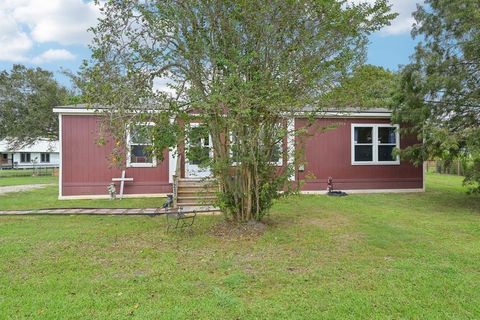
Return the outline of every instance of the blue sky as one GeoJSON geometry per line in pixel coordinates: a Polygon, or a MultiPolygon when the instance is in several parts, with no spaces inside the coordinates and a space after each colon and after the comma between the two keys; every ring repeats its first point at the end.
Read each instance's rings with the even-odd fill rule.
{"type": "MultiPolygon", "coordinates": [[[[66,69],[73,71],[77,71],[83,59],[87,59],[91,55],[88,46],[91,36],[86,30],[93,25],[100,14],[97,7],[89,0],[0,0],[0,70],[9,69],[16,63],[21,63],[30,66],[37,66],[54,72],[56,77],[62,84],[70,86],[69,81],[60,71],[66,69]]],[[[367,62],[393,70],[398,70],[398,66],[407,64],[417,42],[410,37],[410,30],[414,21],[411,15],[420,0],[389,0],[393,10],[399,14],[392,24],[371,36],[367,62]]],[[[363,2],[375,2],[375,0],[349,0],[356,3],[363,2]]]]}

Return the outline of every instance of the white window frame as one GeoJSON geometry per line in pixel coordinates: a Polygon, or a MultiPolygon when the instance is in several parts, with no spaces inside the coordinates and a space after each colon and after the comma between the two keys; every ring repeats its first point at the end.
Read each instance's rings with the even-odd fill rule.
{"type": "Polygon", "coordinates": [[[395,161],[378,161],[378,147],[382,145],[391,145],[389,144],[383,144],[379,143],[378,134],[378,129],[382,127],[386,127],[395,128],[396,140],[395,148],[400,148],[400,126],[397,124],[376,124],[361,123],[357,124],[351,124],[351,165],[400,165],[400,159],[398,154],[395,161]],[[373,161],[355,161],[355,145],[364,145],[362,144],[356,144],[354,138],[355,140],[355,129],[360,127],[365,127],[372,128],[372,156],[373,161]]]}
{"type": "MultiPolygon", "coordinates": [[[[127,167],[138,168],[147,168],[156,167],[157,165],[157,159],[155,155],[152,155],[152,162],[148,163],[139,163],[131,162],[131,148],[132,144],[131,137],[132,139],[131,133],[130,126],[131,125],[127,126],[127,154],[126,165],[127,167]]],[[[155,124],[152,122],[145,122],[143,123],[139,123],[135,125],[144,126],[152,126],[155,124]]],[[[152,143],[144,144],[140,144],[136,143],[133,145],[148,145],[146,146],[152,145],[152,143]]]]}

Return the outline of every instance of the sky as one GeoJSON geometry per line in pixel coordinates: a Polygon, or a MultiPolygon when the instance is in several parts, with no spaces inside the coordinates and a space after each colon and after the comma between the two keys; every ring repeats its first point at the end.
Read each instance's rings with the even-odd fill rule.
{"type": "MultiPolygon", "coordinates": [[[[83,60],[90,58],[90,51],[88,45],[91,39],[91,34],[86,30],[95,24],[100,15],[99,10],[91,0],[0,0],[0,70],[10,70],[14,63],[24,64],[30,67],[39,67],[54,72],[55,76],[63,85],[70,86],[69,79],[62,74],[61,70],[77,71],[83,60]]],[[[389,0],[393,11],[400,14],[389,26],[370,36],[367,63],[382,66],[391,70],[398,70],[399,66],[407,64],[417,42],[411,38],[410,31],[414,20],[411,15],[416,8],[416,3],[422,0],[389,0]]],[[[355,3],[364,2],[372,3],[376,0],[350,0],[355,3]]]]}

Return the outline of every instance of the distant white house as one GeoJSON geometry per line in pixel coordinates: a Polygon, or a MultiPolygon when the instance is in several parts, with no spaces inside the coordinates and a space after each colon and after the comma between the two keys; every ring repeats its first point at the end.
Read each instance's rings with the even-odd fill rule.
{"type": "Polygon", "coordinates": [[[31,145],[16,149],[10,149],[9,145],[5,139],[0,142],[0,168],[22,168],[45,167],[58,167],[60,163],[59,156],[59,141],[38,140],[31,145]]]}

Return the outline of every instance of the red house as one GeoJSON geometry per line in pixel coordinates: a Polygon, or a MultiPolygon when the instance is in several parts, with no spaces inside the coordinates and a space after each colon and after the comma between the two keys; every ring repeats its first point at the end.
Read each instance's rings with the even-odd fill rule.
{"type": "MultiPolygon", "coordinates": [[[[318,125],[323,127],[334,123],[336,128],[322,132],[311,128],[311,135],[303,141],[305,164],[297,167],[291,181],[300,182],[302,193],[326,193],[327,179],[333,176],[334,188],[351,193],[358,192],[415,192],[424,190],[423,168],[414,166],[406,161],[401,161],[391,153],[394,148],[404,148],[417,142],[416,137],[402,136],[398,132],[399,125],[391,125],[391,113],[383,108],[359,112],[327,112],[316,120],[318,125]]],[[[108,198],[107,188],[114,178],[121,177],[121,170],[111,166],[109,159],[112,148],[111,142],[101,146],[96,143],[99,136],[100,115],[93,110],[81,105],[54,107],[54,112],[58,113],[60,126],[60,174],[59,199],[80,198],[108,198]]],[[[158,162],[155,158],[147,157],[143,151],[146,142],[128,134],[127,139],[128,152],[126,167],[126,176],[134,180],[125,184],[125,196],[163,196],[173,192],[173,177],[176,171],[177,161],[175,153],[166,151],[164,161],[158,162]]],[[[181,155],[180,176],[186,178],[197,178],[209,176],[208,170],[200,167],[194,162],[181,155]]],[[[306,119],[299,116],[288,124],[299,128],[306,125],[306,119]]],[[[210,148],[211,143],[209,137],[204,137],[200,143],[205,148],[210,148]]],[[[291,160],[286,154],[278,158],[280,165],[291,160]]],[[[291,139],[286,139],[285,143],[294,148],[296,143],[291,139]]],[[[190,124],[195,127],[200,124],[190,124]]]]}

